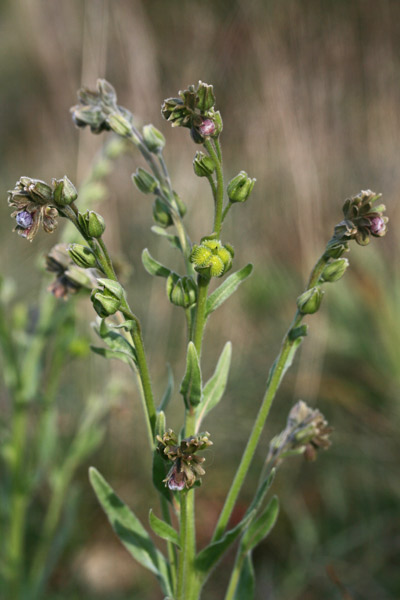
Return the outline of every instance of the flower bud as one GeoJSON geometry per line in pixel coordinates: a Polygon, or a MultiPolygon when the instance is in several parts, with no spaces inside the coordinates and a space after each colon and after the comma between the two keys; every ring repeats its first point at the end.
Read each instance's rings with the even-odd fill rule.
{"type": "Polygon", "coordinates": [[[323,271],[321,276],[321,280],[327,282],[334,282],[338,280],[343,276],[349,265],[348,259],[344,258],[340,258],[333,261],[326,265],[323,271]]]}
{"type": "Polygon", "coordinates": [[[103,217],[99,214],[94,211],[87,210],[84,214],[79,213],[78,218],[79,223],[82,228],[84,232],[88,237],[99,238],[101,237],[105,230],[105,223],[103,217]]]}
{"type": "Polygon", "coordinates": [[[177,273],[171,272],[167,279],[166,288],[168,297],[172,304],[185,308],[188,308],[196,303],[197,295],[197,286],[191,277],[180,277],[177,273]]]}
{"type": "Polygon", "coordinates": [[[193,161],[193,166],[195,174],[200,177],[210,177],[215,170],[216,166],[212,158],[206,155],[202,152],[197,152],[193,161]]]}
{"type": "Polygon", "coordinates": [[[213,90],[213,86],[199,81],[198,84],[196,102],[196,108],[198,108],[202,114],[214,107],[216,99],[213,90]]]}
{"type": "Polygon", "coordinates": [[[96,257],[92,250],[88,247],[80,244],[75,243],[68,246],[68,252],[74,263],[80,267],[85,268],[92,268],[97,267],[97,262],[96,257]]]}
{"type": "Polygon", "coordinates": [[[126,137],[130,135],[132,131],[132,127],[131,124],[127,118],[121,114],[117,112],[113,112],[107,117],[106,121],[110,128],[118,135],[122,137],[126,137]]]}
{"type": "Polygon", "coordinates": [[[168,207],[161,199],[157,197],[153,204],[153,217],[157,224],[164,228],[166,228],[174,223],[173,221],[168,207]]]}
{"type": "Polygon", "coordinates": [[[198,127],[198,130],[200,134],[204,137],[208,137],[212,136],[215,132],[216,127],[214,121],[206,117],[198,127]]]}
{"type": "Polygon", "coordinates": [[[16,214],[16,222],[19,227],[24,230],[30,228],[33,223],[33,218],[31,214],[27,211],[24,210],[16,214]]]}
{"type": "Polygon", "coordinates": [[[132,175],[132,179],[138,189],[143,193],[147,194],[151,193],[155,193],[159,188],[159,183],[157,179],[151,174],[142,168],[138,168],[136,172],[132,175]]]}
{"type": "Polygon", "coordinates": [[[378,215],[370,219],[370,224],[369,228],[372,235],[379,237],[385,235],[386,231],[386,224],[384,218],[378,215]]]}
{"type": "Polygon", "coordinates": [[[64,206],[69,205],[77,199],[78,195],[76,188],[68,178],[66,175],[64,178],[59,180],[55,179],[51,180],[54,187],[54,202],[59,206],[64,206]]]}
{"type": "Polygon", "coordinates": [[[160,153],[163,149],[165,145],[165,138],[161,132],[155,127],[151,124],[143,126],[143,138],[146,146],[150,152],[156,153],[160,153]]]}
{"type": "Polygon", "coordinates": [[[124,292],[122,286],[114,280],[101,278],[97,282],[104,287],[95,289],[91,292],[91,299],[94,309],[101,318],[104,318],[115,313],[120,307],[124,292]]]}
{"type": "Polygon", "coordinates": [[[323,294],[324,292],[318,287],[314,287],[308,290],[307,290],[297,298],[297,304],[299,311],[303,314],[312,314],[318,311],[319,308],[322,301],[323,294]]]}
{"type": "Polygon", "coordinates": [[[229,199],[231,203],[239,202],[243,202],[247,200],[254,186],[256,179],[248,177],[247,173],[244,171],[240,171],[240,173],[230,181],[227,187],[227,192],[229,199]]]}

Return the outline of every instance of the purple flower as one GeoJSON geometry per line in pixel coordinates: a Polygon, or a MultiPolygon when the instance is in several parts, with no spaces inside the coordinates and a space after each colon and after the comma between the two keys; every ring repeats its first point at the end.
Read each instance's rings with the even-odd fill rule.
{"type": "Polygon", "coordinates": [[[25,210],[23,210],[16,215],[16,221],[19,227],[23,228],[21,229],[26,229],[30,228],[33,222],[33,218],[32,214],[25,210]]]}
{"type": "Polygon", "coordinates": [[[370,221],[370,230],[373,235],[380,236],[384,232],[386,227],[383,218],[379,216],[374,216],[370,221]]]}
{"type": "Polygon", "coordinates": [[[215,124],[211,119],[204,119],[202,123],[198,128],[199,133],[203,136],[206,137],[213,135],[216,129],[215,124]]]}

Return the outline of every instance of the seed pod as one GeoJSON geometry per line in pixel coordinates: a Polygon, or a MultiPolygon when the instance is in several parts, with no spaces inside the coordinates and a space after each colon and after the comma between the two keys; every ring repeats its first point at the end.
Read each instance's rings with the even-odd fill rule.
{"type": "Polygon", "coordinates": [[[51,180],[54,187],[54,202],[59,206],[63,207],[71,204],[77,199],[78,195],[76,188],[68,178],[66,175],[64,178],[59,180],[55,179],[51,180]]]}
{"type": "Polygon", "coordinates": [[[143,138],[146,146],[150,152],[156,153],[160,153],[163,149],[165,145],[165,138],[161,132],[152,124],[148,124],[143,127],[143,138]]]}
{"type": "Polygon", "coordinates": [[[256,179],[248,177],[247,173],[245,171],[241,171],[239,174],[230,181],[227,187],[227,192],[229,199],[231,203],[240,202],[245,202],[248,198],[254,186],[256,179]]]}
{"type": "Polygon", "coordinates": [[[97,282],[104,287],[102,288],[97,288],[92,291],[91,298],[92,303],[95,310],[100,317],[104,318],[115,313],[120,307],[124,292],[122,286],[114,280],[101,278],[97,282]]]}
{"type": "Polygon", "coordinates": [[[144,169],[139,167],[136,172],[132,175],[132,179],[139,191],[146,194],[156,193],[159,188],[159,183],[157,179],[151,174],[144,169]]]}
{"type": "Polygon", "coordinates": [[[85,268],[93,268],[97,266],[97,262],[96,257],[92,250],[88,247],[80,244],[75,243],[68,246],[68,252],[74,263],[80,267],[85,268]]]}
{"type": "Polygon", "coordinates": [[[320,287],[314,287],[301,294],[297,299],[297,305],[300,312],[304,314],[312,314],[318,311],[321,303],[324,292],[322,291],[320,287]]]}
{"type": "Polygon", "coordinates": [[[105,230],[105,223],[103,217],[99,214],[94,211],[88,211],[83,214],[79,212],[78,219],[79,223],[82,228],[84,232],[88,237],[99,238],[101,237],[105,230]]]}

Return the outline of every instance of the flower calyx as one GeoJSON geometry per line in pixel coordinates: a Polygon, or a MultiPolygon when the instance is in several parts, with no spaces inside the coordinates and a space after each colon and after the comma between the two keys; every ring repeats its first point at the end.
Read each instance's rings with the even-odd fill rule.
{"type": "Polygon", "coordinates": [[[300,400],[293,407],[289,413],[285,429],[271,440],[267,461],[276,466],[280,464],[285,457],[296,455],[303,455],[306,460],[315,460],[319,449],[326,449],[330,447],[331,443],[329,437],[333,430],[329,425],[325,418],[319,410],[310,408],[304,401],[300,400]]]}
{"type": "Polygon", "coordinates": [[[176,272],[171,272],[167,279],[166,286],[167,295],[171,303],[186,309],[189,308],[195,304],[197,299],[197,286],[194,280],[188,276],[179,276],[176,272]]]}
{"type": "Polygon", "coordinates": [[[8,205],[16,209],[10,216],[16,219],[16,225],[14,229],[18,234],[31,242],[38,232],[41,225],[46,233],[51,233],[56,229],[58,212],[54,204],[53,190],[51,186],[41,180],[33,179],[26,177],[21,177],[17,182],[13,190],[8,191],[8,205]]]}
{"type": "Polygon", "coordinates": [[[221,241],[213,238],[203,238],[200,245],[194,244],[191,252],[190,259],[196,271],[202,276],[207,278],[223,276],[232,266],[232,260],[234,256],[234,249],[228,244],[222,245],[221,241]]]}
{"type": "Polygon", "coordinates": [[[94,289],[91,294],[91,299],[94,309],[101,318],[106,318],[106,317],[116,313],[120,307],[124,296],[124,291],[121,285],[117,282],[111,279],[104,278],[100,278],[97,283],[103,287],[94,289]]]}
{"type": "Polygon", "coordinates": [[[77,266],[72,259],[65,244],[60,243],[54,246],[50,251],[46,257],[46,270],[56,275],[54,282],[48,287],[48,291],[52,293],[56,298],[66,299],[71,295],[76,293],[83,288],[90,290],[97,286],[97,280],[102,274],[96,269],[88,269],[77,266]]]}
{"type": "Polygon", "coordinates": [[[101,238],[105,230],[105,222],[102,216],[94,211],[88,210],[84,213],[78,213],[78,221],[83,234],[88,238],[101,238]]]}
{"type": "Polygon", "coordinates": [[[238,175],[233,178],[228,184],[227,189],[228,198],[231,203],[244,202],[248,199],[255,184],[256,180],[255,178],[250,178],[245,171],[240,171],[238,175]]]}
{"type": "Polygon", "coordinates": [[[196,456],[196,453],[205,449],[212,445],[212,443],[209,438],[210,433],[206,432],[185,438],[179,442],[178,438],[173,430],[169,429],[162,436],[158,435],[157,438],[158,443],[157,450],[164,459],[172,462],[173,464],[164,481],[171,491],[181,491],[185,489],[190,489],[206,473],[201,465],[203,464],[206,458],[196,456]]]}

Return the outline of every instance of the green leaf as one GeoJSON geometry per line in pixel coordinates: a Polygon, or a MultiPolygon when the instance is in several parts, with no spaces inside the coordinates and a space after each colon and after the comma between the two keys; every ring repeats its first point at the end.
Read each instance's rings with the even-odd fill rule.
{"type": "Polygon", "coordinates": [[[241,546],[244,552],[248,552],[256,546],[269,534],[276,522],[279,510],[279,504],[278,499],[275,495],[268,504],[266,508],[260,516],[250,524],[241,541],[241,546]]]}
{"type": "Polygon", "coordinates": [[[166,389],[164,393],[158,409],[159,411],[164,410],[167,406],[172,396],[174,385],[174,381],[173,372],[169,364],[167,364],[168,378],[167,385],[166,389]]]}
{"type": "Polygon", "coordinates": [[[157,235],[158,235],[167,239],[170,244],[174,247],[180,250],[181,250],[181,245],[178,236],[176,236],[172,234],[167,233],[162,227],[156,226],[151,226],[151,231],[157,235]]]}
{"type": "Polygon", "coordinates": [[[227,342],[225,345],[220,357],[213,375],[204,386],[202,396],[201,402],[197,408],[196,431],[198,429],[203,419],[220,401],[224,393],[226,388],[232,353],[232,346],[231,342],[227,342]]]}
{"type": "Polygon", "coordinates": [[[202,386],[200,365],[196,349],[193,342],[189,342],[187,354],[186,371],[180,387],[180,392],[184,399],[186,407],[197,406],[201,399],[201,390],[202,386]]]}
{"type": "Polygon", "coordinates": [[[135,560],[155,574],[159,580],[164,593],[168,595],[172,595],[169,577],[169,573],[167,561],[162,554],[155,546],[146,530],[137,518],[124,502],[117,496],[111,487],[94,467],[89,468],[89,478],[98,500],[106,514],[111,525],[114,531],[118,536],[125,547],[135,560]]]}
{"type": "Polygon", "coordinates": [[[132,356],[124,352],[114,351],[108,349],[103,347],[96,347],[92,345],[90,347],[92,351],[101,356],[108,359],[118,359],[128,364],[132,365],[132,356]]]}
{"type": "MultiPolygon", "coordinates": [[[[125,356],[130,357],[137,365],[137,360],[136,351],[133,345],[121,334],[114,330],[115,328],[119,328],[120,326],[113,327],[108,324],[105,319],[102,319],[100,323],[100,327],[95,326],[94,329],[111,351],[121,354],[123,356],[112,356],[98,351],[92,347],[92,350],[109,358],[119,358],[128,362],[122,357],[125,356]]],[[[132,322],[125,322],[122,326],[130,329],[132,322]]]]}
{"type": "Polygon", "coordinates": [[[154,533],[163,539],[172,542],[180,548],[180,538],[178,533],[172,526],[160,519],[155,515],[151,509],[149,513],[149,523],[154,533]]]}
{"type": "Polygon", "coordinates": [[[267,476],[259,487],[249,507],[246,512],[246,515],[253,511],[254,515],[259,509],[274,479],[276,471],[275,469],[272,469],[271,473],[267,476]]]}
{"type": "Polygon", "coordinates": [[[153,276],[158,276],[167,278],[172,271],[166,267],[153,258],[150,254],[147,248],[145,248],[142,253],[142,262],[144,267],[149,274],[153,276]]]}
{"type": "Polygon", "coordinates": [[[227,532],[220,540],[213,542],[201,551],[197,556],[195,560],[195,565],[198,570],[204,573],[209,573],[225,552],[237,538],[254,515],[254,513],[249,513],[236,527],[227,532]]]}
{"type": "Polygon", "coordinates": [[[245,555],[240,574],[238,583],[234,597],[234,600],[254,600],[255,592],[255,575],[252,560],[251,552],[249,552],[245,555]]]}
{"type": "Polygon", "coordinates": [[[243,281],[248,277],[249,277],[253,269],[253,264],[249,264],[231,275],[211,294],[207,300],[206,307],[206,318],[221,305],[226,300],[232,295],[243,281]]]}

